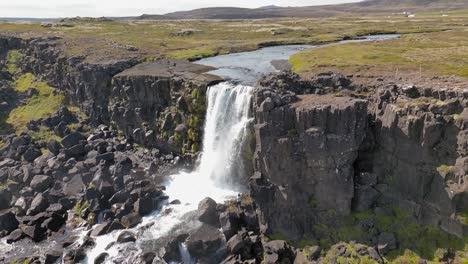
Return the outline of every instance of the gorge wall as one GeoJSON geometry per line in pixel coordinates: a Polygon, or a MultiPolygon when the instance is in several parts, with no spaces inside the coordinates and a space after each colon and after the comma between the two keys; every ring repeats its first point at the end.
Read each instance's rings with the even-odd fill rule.
{"type": "Polygon", "coordinates": [[[296,241],[306,238],[321,239],[317,226],[324,223],[337,227],[343,223],[338,220],[353,213],[394,208],[408,213],[420,223],[438,227],[461,238],[468,234],[468,227],[459,216],[466,215],[468,178],[467,169],[468,94],[466,90],[449,90],[408,87],[402,87],[394,85],[377,87],[365,96],[349,81],[344,82],[342,77],[332,75],[315,82],[291,81],[290,76],[279,76],[280,81],[267,81],[268,88],[259,88],[255,94],[256,144],[254,163],[255,173],[251,180],[251,193],[259,207],[260,221],[265,231],[273,235],[281,234],[296,241]],[[349,95],[335,96],[340,89],[349,95]]]}
{"type": "Polygon", "coordinates": [[[21,39],[3,35],[0,39],[0,52],[4,58],[9,50],[20,50],[22,55],[21,62],[23,72],[30,72],[46,81],[52,86],[65,93],[70,104],[78,106],[88,116],[93,127],[102,124],[113,125],[132,141],[142,145],[159,148],[163,151],[180,153],[191,152],[198,152],[201,140],[201,135],[205,110],[205,95],[207,87],[223,80],[218,77],[206,74],[211,68],[203,66],[192,64],[182,60],[160,60],[154,63],[141,63],[142,59],[136,56],[127,58],[121,57],[98,61],[91,61],[83,56],[67,56],[58,38],[54,37],[31,39],[21,39]]]}

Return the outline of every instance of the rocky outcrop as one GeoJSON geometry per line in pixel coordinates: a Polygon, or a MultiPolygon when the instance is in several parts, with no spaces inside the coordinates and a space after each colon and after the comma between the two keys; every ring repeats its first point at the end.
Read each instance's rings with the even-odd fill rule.
{"type": "Polygon", "coordinates": [[[467,123],[468,103],[466,90],[449,90],[396,86],[363,87],[351,84],[349,79],[334,73],[320,74],[310,83],[299,80],[291,74],[281,74],[263,79],[261,85],[269,84],[275,89],[259,88],[254,96],[256,146],[254,163],[255,173],[251,178],[251,193],[259,207],[262,230],[270,234],[282,234],[297,241],[305,235],[318,239],[314,227],[321,223],[338,226],[340,217],[356,212],[366,212],[374,208],[396,208],[411,215],[419,224],[436,226],[449,233],[461,237],[466,236],[467,228],[465,222],[467,198],[467,123]],[[310,93],[318,95],[295,95],[310,93]]]}
{"type": "Polygon", "coordinates": [[[456,220],[456,215],[463,215],[467,213],[468,177],[468,171],[466,166],[467,154],[468,116],[468,92],[461,90],[449,90],[409,87],[393,87],[377,89],[377,94],[369,109],[373,121],[369,129],[366,145],[362,145],[361,154],[356,164],[359,171],[374,173],[377,177],[376,189],[382,194],[379,203],[392,205],[411,213],[423,223],[440,227],[447,232],[461,236],[468,234],[467,226],[456,220]]]}
{"type": "Polygon", "coordinates": [[[112,113],[111,120],[126,136],[143,145],[154,146],[164,150],[180,153],[187,151],[197,151],[201,141],[202,127],[206,109],[205,95],[208,86],[221,81],[219,77],[202,73],[208,71],[210,67],[192,64],[186,61],[171,61],[161,60],[154,63],[144,63],[115,75],[111,96],[112,100],[110,108],[112,113]]]}
{"type": "Polygon", "coordinates": [[[280,233],[297,240],[305,233],[310,233],[313,224],[327,219],[322,219],[326,212],[346,216],[351,210],[351,201],[354,195],[354,171],[353,164],[358,155],[358,150],[364,137],[367,124],[367,101],[356,99],[309,95],[298,97],[296,102],[287,104],[291,95],[278,95],[274,90],[262,89],[257,92],[255,96],[256,138],[255,165],[256,174],[251,178],[251,192],[261,210],[261,217],[269,233],[280,233]]]}

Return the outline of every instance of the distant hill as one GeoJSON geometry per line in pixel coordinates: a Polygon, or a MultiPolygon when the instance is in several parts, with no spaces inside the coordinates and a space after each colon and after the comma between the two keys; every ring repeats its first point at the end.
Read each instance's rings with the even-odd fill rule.
{"type": "Polygon", "coordinates": [[[255,19],[285,17],[326,17],[347,14],[358,14],[411,11],[409,12],[428,11],[438,11],[464,9],[468,9],[468,0],[366,0],[361,2],[348,4],[331,5],[300,7],[280,7],[272,5],[253,9],[233,7],[220,7],[204,8],[188,11],[184,11],[169,13],[162,16],[158,15],[146,15],[142,19],[255,19]]]}

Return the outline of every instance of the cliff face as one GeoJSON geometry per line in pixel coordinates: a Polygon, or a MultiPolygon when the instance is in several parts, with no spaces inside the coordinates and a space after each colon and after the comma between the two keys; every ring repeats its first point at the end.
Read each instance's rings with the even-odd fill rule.
{"type": "Polygon", "coordinates": [[[207,87],[223,80],[218,77],[199,73],[209,71],[209,67],[195,65],[185,61],[159,61],[154,63],[146,63],[138,65],[114,76],[111,97],[111,120],[127,136],[144,145],[153,145],[168,151],[182,152],[192,150],[196,151],[201,144],[202,128],[206,110],[205,96],[207,87]]]}
{"type": "Polygon", "coordinates": [[[438,226],[451,233],[459,235],[466,234],[467,227],[456,220],[456,215],[461,215],[467,212],[468,176],[467,163],[468,119],[468,95],[466,91],[448,91],[433,89],[419,89],[412,87],[398,89],[394,87],[390,89],[381,89],[368,111],[373,119],[369,141],[373,141],[373,147],[363,146],[361,159],[357,163],[358,170],[373,172],[378,176],[379,191],[382,195],[380,203],[391,204],[410,212],[423,223],[438,226]]]}
{"type": "MultiPolygon", "coordinates": [[[[421,224],[434,226],[461,237],[467,234],[467,227],[459,217],[467,213],[467,139],[468,103],[466,91],[460,90],[443,91],[436,89],[420,89],[413,87],[382,86],[371,92],[365,100],[348,97],[336,97],[332,95],[297,95],[286,90],[299,91],[301,87],[284,87],[280,89],[260,88],[255,94],[256,146],[254,163],[255,173],[251,179],[251,193],[259,207],[261,224],[266,232],[272,234],[279,233],[297,241],[306,235],[315,236],[314,227],[321,223],[333,223],[341,217],[356,212],[363,212],[379,208],[395,208],[408,213],[421,224]]],[[[323,93],[327,90],[320,90],[320,83],[308,83],[303,89],[316,87],[315,93],[323,93]]]]}
{"type": "Polygon", "coordinates": [[[262,217],[271,233],[283,234],[298,240],[304,233],[310,233],[314,224],[323,221],[327,221],[327,213],[346,215],[351,212],[351,202],[354,195],[354,173],[353,162],[357,159],[359,147],[364,137],[367,124],[367,102],[363,100],[328,96],[307,95],[298,97],[296,102],[287,104],[290,94],[281,96],[270,89],[258,91],[255,96],[256,136],[255,167],[256,173],[251,182],[252,194],[260,208],[262,217]]]}
{"type": "Polygon", "coordinates": [[[111,124],[120,129],[124,135],[137,143],[153,147],[159,147],[166,151],[181,153],[187,151],[197,152],[201,141],[201,132],[205,110],[205,93],[208,86],[222,80],[213,76],[202,74],[212,68],[192,64],[185,61],[168,61],[160,60],[154,63],[147,63],[139,64],[140,58],[117,58],[96,62],[90,62],[84,57],[66,57],[58,38],[54,37],[25,40],[9,37],[0,37],[0,53],[6,54],[11,49],[21,49],[22,55],[22,67],[24,72],[31,72],[47,81],[54,87],[65,92],[69,101],[73,105],[79,106],[88,117],[92,125],[111,124]]]}

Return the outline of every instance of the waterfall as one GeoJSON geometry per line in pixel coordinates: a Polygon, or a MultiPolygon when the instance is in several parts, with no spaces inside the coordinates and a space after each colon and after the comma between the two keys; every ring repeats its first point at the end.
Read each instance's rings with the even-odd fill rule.
{"type": "MultiPolygon", "coordinates": [[[[243,173],[242,154],[243,143],[249,132],[248,128],[253,119],[250,115],[250,108],[252,97],[253,87],[232,84],[225,82],[207,88],[207,99],[208,103],[204,129],[203,147],[198,165],[193,172],[183,172],[170,176],[170,180],[166,184],[166,193],[171,200],[179,200],[181,204],[166,204],[160,212],[154,212],[151,216],[144,217],[143,223],[136,227],[136,231],[141,227],[150,224],[154,224],[140,235],[137,243],[145,243],[159,239],[171,234],[177,226],[183,222],[183,215],[198,208],[198,203],[207,196],[221,203],[227,199],[236,197],[239,189],[230,178],[243,173]],[[167,211],[171,213],[162,213],[167,211]]],[[[115,231],[109,234],[97,238],[96,245],[88,254],[87,263],[91,263],[101,253],[106,251],[109,255],[105,263],[114,263],[110,260],[118,258],[120,245],[113,246],[106,250],[107,245],[116,239],[121,231],[115,231]]],[[[179,250],[184,264],[190,264],[194,262],[184,244],[179,244],[179,250]]]]}
{"type": "Polygon", "coordinates": [[[207,94],[208,103],[204,131],[203,147],[198,166],[193,172],[188,173],[182,172],[171,177],[172,181],[166,186],[166,193],[173,199],[178,199],[183,203],[190,203],[190,209],[196,209],[199,201],[208,196],[219,202],[224,201],[227,197],[235,196],[239,186],[235,186],[230,178],[234,175],[242,172],[242,159],[240,158],[244,139],[248,134],[248,125],[254,120],[249,116],[253,87],[248,86],[236,85],[226,82],[209,87],[207,94]]]}

